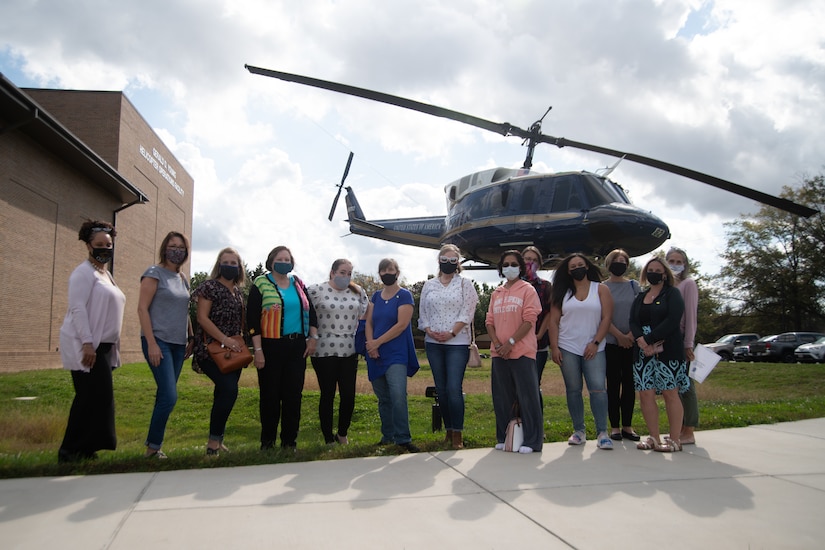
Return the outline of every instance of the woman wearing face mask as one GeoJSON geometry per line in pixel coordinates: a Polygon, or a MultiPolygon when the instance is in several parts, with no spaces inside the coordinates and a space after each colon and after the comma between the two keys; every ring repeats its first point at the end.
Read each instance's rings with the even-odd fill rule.
{"type": "MultiPolygon", "coordinates": [[[[684,250],[673,247],[666,253],[666,260],[674,276],[674,284],[681,294],[685,305],[685,310],[680,323],[680,329],[684,338],[683,344],[687,361],[693,361],[698,314],[698,288],[696,283],[690,276],[690,265],[689,260],[684,250]]],[[[695,383],[688,377],[689,387],[680,395],[684,411],[683,425],[680,436],[681,444],[695,444],[694,430],[699,425],[699,417],[698,404],[695,383]]]]}
{"type": "Polygon", "coordinates": [[[381,424],[382,439],[379,444],[384,445],[395,444],[409,452],[418,452],[419,448],[411,442],[407,398],[407,377],[415,374],[419,368],[411,329],[414,301],[412,294],[399,286],[400,268],[394,259],[386,258],[380,261],[378,269],[384,288],[374,293],[369,302],[366,318],[366,343],[368,375],[378,400],[378,407],[381,424]]]}
{"type": "Polygon", "coordinates": [[[308,294],[316,312],[318,323],[318,340],[315,353],[311,357],[311,362],[316,373],[320,390],[319,413],[320,426],[326,443],[349,444],[347,435],[355,405],[356,381],[358,358],[355,348],[354,337],[360,319],[366,314],[368,299],[364,290],[351,281],[354,266],[346,258],[333,261],[328,281],[309,286],[308,294]],[[337,432],[333,433],[333,411],[336,385],[340,394],[337,432]]]}
{"type": "Polygon", "coordinates": [[[614,306],[611,324],[606,338],[605,355],[606,363],[608,406],[608,415],[611,426],[611,439],[619,441],[623,439],[639,442],[640,436],[632,429],[632,417],[635,404],[635,391],[633,381],[633,353],[634,339],[629,326],[629,316],[632,303],[640,291],[639,283],[624,277],[631,259],[623,249],[617,249],[610,252],[605,259],[605,265],[610,273],[610,277],[604,284],[610,291],[614,306]]]}
{"type": "Polygon", "coordinates": [[[462,434],[464,427],[463,379],[469,355],[469,346],[472,340],[470,331],[478,299],[477,292],[473,283],[461,277],[460,254],[456,245],[448,244],[441,248],[438,255],[439,269],[437,276],[425,282],[421,291],[419,311],[419,328],[425,332],[425,345],[435,384],[446,433],[446,442],[456,449],[463,448],[462,434]]]}
{"type": "Polygon", "coordinates": [[[535,323],[542,308],[537,293],[530,284],[521,279],[526,275],[525,261],[516,249],[503,252],[498,264],[499,274],[507,280],[492,293],[485,322],[491,341],[492,368],[491,375],[491,390],[496,421],[496,449],[504,449],[507,425],[514,416],[517,408],[523,422],[524,441],[518,451],[522,453],[541,452],[543,444],[543,418],[538,377],[535,365],[537,342],[535,323]]]}
{"type": "Polygon", "coordinates": [[[120,365],[119,349],[125,298],[106,267],[112,257],[115,229],[110,223],[102,221],[87,221],[81,226],[78,236],[85,244],[88,256],[71,274],[68,285],[68,310],[60,332],[60,351],[64,369],[70,370],[75,392],[64,437],[58,453],[58,462],[72,462],[97,458],[96,451],[104,449],[115,450],[116,442],[112,370],[120,365]]]}
{"type": "Polygon", "coordinates": [[[198,326],[195,332],[194,351],[195,359],[200,368],[215,384],[206,454],[210,456],[217,456],[221,450],[227,450],[223,443],[225,434],[225,427],[238,395],[238,383],[242,369],[223,374],[210,356],[207,349],[208,343],[214,340],[235,351],[240,351],[246,345],[243,339],[243,295],[240,288],[246,283],[246,277],[242,260],[238,252],[232,248],[224,248],[219,253],[208,279],[198,286],[192,293],[192,299],[196,301],[198,326]]]}
{"type": "MultiPolygon", "coordinates": [[[[549,280],[539,278],[538,273],[543,264],[542,255],[536,247],[532,246],[528,246],[522,252],[526,267],[526,275],[524,279],[528,282],[536,289],[542,306],[542,310],[536,322],[536,331],[538,332],[545,318],[549,314],[551,307],[552,286],[549,280]]],[[[546,331],[539,339],[538,337],[536,360],[537,371],[540,385],[542,376],[549,354],[549,336],[546,331]]]]}
{"type": "Polygon", "coordinates": [[[642,413],[650,435],[643,441],[637,444],[637,449],[670,452],[683,450],[678,436],[682,425],[683,409],[678,393],[687,387],[688,379],[682,335],[679,326],[684,310],[684,303],[680,293],[673,285],[673,276],[666,263],[656,257],[647,262],[641,274],[641,284],[649,284],[649,288],[638,295],[632,305],[630,315],[630,327],[635,339],[634,384],[639,396],[642,413]],[[660,438],[659,411],[656,402],[656,394],[663,395],[671,436],[663,444],[660,438]]]}
{"type": "Polygon", "coordinates": [[[315,353],[318,339],[318,327],[316,313],[303,282],[296,276],[290,274],[295,265],[291,251],[285,246],[277,246],[269,254],[266,260],[266,266],[269,272],[256,278],[249,292],[247,314],[247,322],[254,349],[254,363],[257,369],[260,395],[261,449],[266,451],[275,447],[279,421],[281,425],[280,444],[282,448],[296,449],[307,357],[315,353]]]}
{"type": "Polygon", "coordinates": [[[141,277],[138,312],[141,329],[141,341],[143,352],[157,385],[154,408],[146,441],[145,457],[163,459],[167,458],[161,449],[167,422],[177,400],[176,385],[185,359],[191,355],[193,340],[191,324],[189,320],[189,285],[180,270],[189,255],[189,245],[185,235],[172,230],[162,241],[159,253],[159,263],[148,268],[141,277]]]}
{"type": "Polygon", "coordinates": [[[552,308],[546,322],[554,361],[560,365],[565,385],[568,409],[573,423],[574,432],[567,441],[571,445],[585,444],[586,438],[582,392],[584,378],[588,389],[591,409],[596,425],[598,449],[610,450],[614,447],[607,431],[607,409],[605,347],[605,339],[611,324],[613,305],[611,294],[605,285],[600,284],[601,274],[597,266],[581,254],[573,254],[564,259],[557,268],[553,279],[552,308]]]}

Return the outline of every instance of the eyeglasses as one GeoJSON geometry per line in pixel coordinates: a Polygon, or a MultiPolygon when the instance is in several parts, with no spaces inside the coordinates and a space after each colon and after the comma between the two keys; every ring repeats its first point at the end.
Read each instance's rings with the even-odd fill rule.
{"type": "Polygon", "coordinates": [[[506,263],[502,263],[502,267],[519,267],[521,266],[517,263],[508,263],[504,262],[506,263]]]}
{"type": "Polygon", "coordinates": [[[459,260],[460,259],[456,257],[452,257],[440,256],[439,261],[442,262],[448,262],[452,264],[458,264],[459,260]]]}

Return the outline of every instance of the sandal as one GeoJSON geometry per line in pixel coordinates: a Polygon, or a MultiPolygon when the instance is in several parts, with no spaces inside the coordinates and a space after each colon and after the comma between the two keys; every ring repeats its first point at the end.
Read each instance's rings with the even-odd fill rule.
{"type": "Polygon", "coordinates": [[[656,441],[652,437],[648,437],[643,441],[637,443],[636,448],[640,450],[658,450],[659,445],[657,445],[656,441]]]}
{"type": "Polygon", "coordinates": [[[657,446],[654,450],[658,452],[677,452],[682,451],[682,445],[679,441],[671,439],[666,439],[664,444],[657,446]]]}

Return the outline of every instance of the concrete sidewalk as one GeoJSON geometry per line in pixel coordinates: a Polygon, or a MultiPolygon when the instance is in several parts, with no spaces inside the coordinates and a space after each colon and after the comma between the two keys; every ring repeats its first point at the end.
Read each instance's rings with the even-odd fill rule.
{"type": "Polygon", "coordinates": [[[595,548],[824,548],[825,542],[820,531],[825,502],[825,418],[804,421],[697,433],[698,446],[685,446],[686,452],[670,454],[638,451],[631,442],[619,442],[613,451],[599,451],[592,440],[580,448],[561,443],[546,444],[541,454],[524,455],[484,449],[249,467],[75,477],[0,480],[0,547],[5,549],[282,548],[382,549],[387,548],[595,548]]]}

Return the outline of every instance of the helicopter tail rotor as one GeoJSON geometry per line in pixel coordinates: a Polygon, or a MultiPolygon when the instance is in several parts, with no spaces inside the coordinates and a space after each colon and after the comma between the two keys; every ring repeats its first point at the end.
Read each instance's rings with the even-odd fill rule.
{"type": "Polygon", "coordinates": [[[352,161],[354,156],[354,152],[350,152],[346,166],[340,183],[338,186],[338,190],[333,202],[329,215],[328,220],[332,221],[335,210],[343,188],[344,183],[348,175],[352,161]]]}

